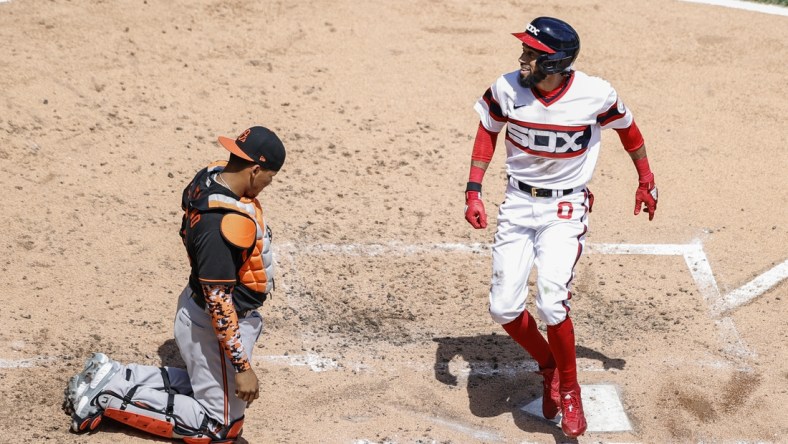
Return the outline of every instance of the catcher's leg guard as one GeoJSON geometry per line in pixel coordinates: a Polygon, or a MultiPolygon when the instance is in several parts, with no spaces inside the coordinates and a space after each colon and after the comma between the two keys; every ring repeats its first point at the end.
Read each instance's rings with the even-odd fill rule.
{"type": "Polygon", "coordinates": [[[242,434],[243,418],[240,418],[229,425],[223,427],[207,417],[199,429],[195,430],[183,424],[178,424],[176,417],[162,417],[162,413],[133,406],[128,406],[126,410],[107,408],[104,412],[104,416],[159,437],[181,439],[188,444],[231,443],[242,434]]]}
{"type": "MultiPolygon", "coordinates": [[[[107,408],[104,412],[104,416],[106,417],[146,432],[154,435],[166,438],[172,438],[174,425],[166,419],[157,418],[152,415],[148,416],[142,413],[137,413],[126,410],[107,408]]],[[[156,412],[148,412],[151,413],[158,413],[156,412]]]]}
{"type": "Polygon", "coordinates": [[[103,416],[154,435],[166,438],[179,438],[190,444],[200,444],[216,442],[231,442],[240,435],[243,422],[243,417],[227,425],[223,425],[209,417],[203,406],[192,397],[179,394],[172,388],[167,370],[162,367],[161,371],[162,387],[158,388],[136,385],[129,388],[123,396],[111,390],[100,393],[99,402],[104,409],[103,416]]]}

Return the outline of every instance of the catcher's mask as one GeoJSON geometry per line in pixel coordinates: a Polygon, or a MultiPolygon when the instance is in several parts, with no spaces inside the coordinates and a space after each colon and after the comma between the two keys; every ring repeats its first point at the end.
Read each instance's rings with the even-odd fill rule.
{"type": "Polygon", "coordinates": [[[537,58],[536,63],[538,69],[548,75],[569,71],[580,51],[580,42],[578,34],[567,22],[551,17],[538,17],[526,26],[525,32],[512,34],[528,46],[543,53],[537,58]]]}

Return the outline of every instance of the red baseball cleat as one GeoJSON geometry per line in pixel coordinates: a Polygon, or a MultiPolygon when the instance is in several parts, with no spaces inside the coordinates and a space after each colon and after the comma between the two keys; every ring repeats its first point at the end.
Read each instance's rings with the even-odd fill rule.
{"type": "Polygon", "coordinates": [[[561,399],[563,415],[561,425],[564,434],[570,438],[575,438],[583,434],[587,428],[587,423],[584,414],[581,397],[580,387],[576,386],[575,388],[569,391],[561,391],[561,399]]]}
{"type": "Polygon", "coordinates": [[[559,375],[555,368],[545,369],[536,372],[543,376],[543,399],[542,408],[543,416],[547,419],[554,419],[561,410],[561,400],[559,390],[559,375]]]}

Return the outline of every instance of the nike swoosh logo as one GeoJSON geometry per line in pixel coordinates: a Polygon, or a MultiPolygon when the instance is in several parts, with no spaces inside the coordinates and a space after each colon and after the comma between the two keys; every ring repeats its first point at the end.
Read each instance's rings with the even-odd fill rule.
{"type": "Polygon", "coordinates": [[[529,105],[527,104],[523,104],[519,105],[514,105],[514,107],[512,108],[516,109],[529,105]]]}

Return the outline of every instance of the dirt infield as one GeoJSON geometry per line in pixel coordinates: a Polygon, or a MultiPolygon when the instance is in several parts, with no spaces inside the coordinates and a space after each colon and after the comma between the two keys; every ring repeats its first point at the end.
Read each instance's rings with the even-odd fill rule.
{"type": "MultiPolygon", "coordinates": [[[[541,394],[533,365],[486,313],[493,228],[476,232],[463,220],[463,192],[477,121],[472,105],[498,75],[516,69],[520,43],[510,35],[538,15],[556,15],[575,25],[583,44],[576,68],[611,81],[631,109],[644,135],[661,196],[655,221],[631,216],[637,174],[614,133],[605,134],[601,158],[591,186],[596,196],[587,242],[591,248],[578,265],[572,314],[576,325],[581,384],[615,385],[633,430],[587,433],[579,442],[785,442],[788,429],[783,407],[788,404],[788,282],[779,278],[750,301],[724,306],[714,304],[788,260],[786,90],[787,18],[678,1],[403,1],[99,0],[15,0],[0,4],[0,166],[5,210],[0,238],[5,317],[0,333],[0,442],[108,443],[157,441],[109,423],[91,436],[71,435],[60,405],[64,384],[91,351],[103,351],[122,362],[179,365],[171,330],[176,298],[186,281],[188,265],[179,236],[181,190],[199,168],[226,155],[214,140],[259,123],[280,133],[288,149],[287,165],[261,197],[273,229],[280,287],[262,310],[267,329],[254,352],[263,395],[247,412],[246,442],[397,442],[563,442],[561,430],[521,409],[541,394]],[[640,244],[670,246],[652,248],[639,255],[621,248],[640,244]]],[[[504,191],[503,149],[499,147],[485,181],[485,201],[492,224],[504,191]]]]}

